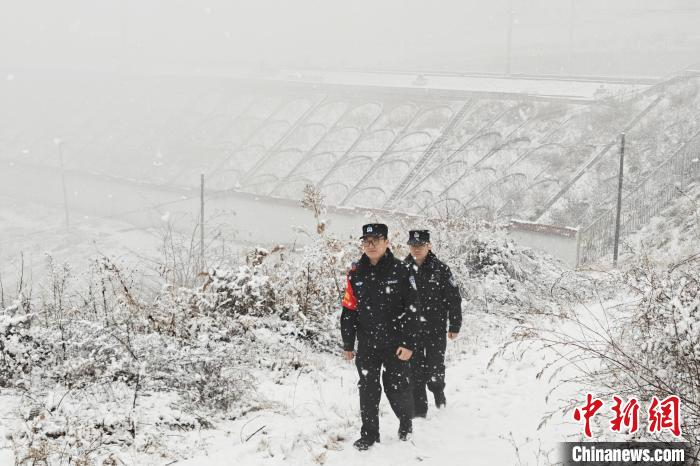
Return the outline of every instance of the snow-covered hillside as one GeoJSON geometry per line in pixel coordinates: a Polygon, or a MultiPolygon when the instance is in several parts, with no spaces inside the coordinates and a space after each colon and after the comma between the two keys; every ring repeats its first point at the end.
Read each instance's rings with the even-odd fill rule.
{"type": "Polygon", "coordinates": [[[700,253],[700,181],[698,181],[672,203],[638,232],[624,242],[624,260],[632,261],[641,256],[647,257],[653,262],[668,265],[700,253]]]}

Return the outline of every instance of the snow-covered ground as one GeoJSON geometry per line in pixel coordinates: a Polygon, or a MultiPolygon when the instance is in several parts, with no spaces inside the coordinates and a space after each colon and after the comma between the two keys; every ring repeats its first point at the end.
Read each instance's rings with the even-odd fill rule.
{"type": "MultiPolygon", "coordinates": [[[[440,465],[458,460],[471,465],[550,464],[555,456],[556,443],[577,432],[577,426],[557,414],[538,432],[538,426],[547,413],[557,408],[557,397],[552,397],[547,404],[546,395],[555,381],[535,378],[546,355],[530,352],[524,358],[500,357],[488,367],[489,362],[502,343],[508,339],[515,322],[481,312],[466,313],[461,338],[447,345],[447,390],[448,408],[444,410],[429,409],[428,419],[415,420],[413,438],[407,444],[397,439],[397,421],[384,397],[380,407],[382,443],[365,452],[358,452],[351,447],[360,427],[356,366],[331,355],[308,352],[308,366],[280,381],[263,372],[256,374],[263,383],[257,388],[259,408],[235,420],[218,423],[214,429],[174,434],[182,436],[180,443],[189,453],[190,459],[176,463],[189,466],[204,465],[230,465],[325,464],[329,465],[400,464],[440,465]]],[[[12,464],[13,453],[5,436],[20,418],[15,409],[19,397],[6,394],[0,397],[0,434],[2,438],[0,464],[12,464]]],[[[132,464],[171,464],[172,459],[134,455],[125,452],[121,459],[132,464]]],[[[145,403],[159,404],[159,400],[149,400],[145,403]]]]}
{"type": "Polygon", "coordinates": [[[0,465],[13,465],[15,457],[10,440],[8,438],[11,432],[11,428],[15,423],[19,421],[18,417],[14,410],[17,404],[18,396],[10,392],[6,393],[0,390],[0,465]]]}
{"type": "Polygon", "coordinates": [[[489,362],[502,343],[507,340],[515,323],[482,312],[472,313],[466,312],[463,333],[458,340],[447,344],[447,410],[430,409],[427,419],[414,421],[414,436],[408,444],[397,439],[398,422],[384,397],[380,406],[380,426],[382,442],[366,452],[357,452],[351,444],[359,435],[360,422],[356,370],[354,364],[329,355],[311,355],[310,367],[277,384],[261,373],[263,382],[257,389],[264,408],[219,426],[213,431],[202,431],[197,434],[201,450],[179,465],[262,465],[293,464],[362,465],[367,464],[390,465],[408,464],[437,465],[453,463],[476,465],[551,464],[556,456],[557,443],[580,431],[580,427],[556,413],[539,431],[538,426],[547,413],[557,409],[559,396],[552,396],[547,403],[547,393],[563,374],[551,381],[536,377],[548,355],[531,352],[520,358],[512,356],[498,357],[488,368],[489,362]]]}

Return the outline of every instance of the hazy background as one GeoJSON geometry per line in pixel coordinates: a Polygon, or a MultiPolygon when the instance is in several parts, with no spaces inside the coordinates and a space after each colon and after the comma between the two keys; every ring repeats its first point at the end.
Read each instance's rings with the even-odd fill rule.
{"type": "MultiPolygon", "coordinates": [[[[320,95],[311,84],[295,87],[269,81],[254,89],[234,76],[296,76],[279,69],[392,70],[456,73],[470,72],[655,78],[645,83],[666,81],[688,67],[700,68],[700,0],[464,0],[422,1],[409,0],[353,1],[304,0],[208,1],[158,0],[0,0],[0,233],[0,262],[19,259],[21,251],[65,250],[68,258],[75,243],[93,241],[93,229],[78,237],[76,227],[93,228],[114,244],[146,249],[145,227],[174,221],[178,207],[195,218],[199,213],[199,174],[206,173],[208,193],[240,187],[238,177],[267,156],[303,147],[293,154],[308,155],[325,136],[319,127],[295,126],[320,95]],[[139,234],[130,239],[113,235],[121,228],[139,234]],[[294,137],[287,143],[287,128],[294,137]]],[[[530,174],[534,178],[556,171],[561,184],[595,151],[609,143],[643,105],[621,111],[591,105],[591,124],[584,118],[570,120],[579,110],[566,102],[543,123],[559,123],[571,141],[585,140],[568,151],[551,146],[530,174]]],[[[671,112],[660,108],[638,132],[658,138],[646,145],[647,167],[657,163],[696,131],[697,111],[693,81],[686,88],[669,92],[671,112]]],[[[485,134],[507,134],[551,106],[540,102],[491,125],[485,134]]],[[[382,138],[370,139],[372,154],[382,154],[405,116],[399,109],[397,118],[387,118],[382,138]]],[[[486,121],[515,103],[515,99],[484,98],[484,107],[473,121],[486,121]]],[[[607,184],[587,183],[604,202],[610,196],[598,186],[613,186],[617,164],[596,171],[607,184]]],[[[262,175],[287,172],[295,158],[271,157],[262,175]]],[[[262,236],[254,228],[278,235],[277,229],[252,222],[253,228],[235,239],[253,242],[262,236]]],[[[313,116],[327,127],[338,118],[332,105],[313,116]]],[[[324,143],[333,153],[344,153],[346,140],[339,136],[324,143]]],[[[562,224],[580,226],[591,219],[570,208],[574,221],[562,220],[562,224]]],[[[359,185],[366,162],[360,159],[349,183],[359,185]]],[[[471,150],[489,153],[492,136],[478,141],[471,150]]],[[[521,132],[533,140],[548,133],[539,127],[521,132]]],[[[308,219],[275,216],[288,224],[309,224],[308,219]]],[[[236,212],[224,222],[238,228],[243,214],[236,212]]],[[[420,129],[440,130],[445,121],[436,119],[420,129]]],[[[467,199],[479,195],[468,183],[462,195],[467,199]]],[[[582,212],[599,201],[581,197],[582,212]]],[[[404,173],[396,170],[385,184],[397,183],[404,173]]],[[[269,193],[251,182],[248,193],[269,193]]],[[[240,205],[221,197],[226,208],[240,205]]],[[[546,200],[532,197],[528,201],[531,206],[546,200]]],[[[387,114],[393,111],[391,99],[385,101],[387,114]]],[[[358,120],[371,126],[369,113],[358,120]]],[[[286,198],[296,208],[298,195],[286,198]]],[[[362,83],[352,90],[362,97],[362,83]]],[[[416,94],[406,94],[408,105],[416,94]]],[[[254,221],[259,211],[250,207],[254,221]]]]}
{"type": "Polygon", "coordinates": [[[512,73],[557,73],[662,76],[700,61],[700,2],[693,0],[452,0],[431,1],[399,0],[366,1],[275,0],[237,1],[127,0],[3,1],[0,17],[0,65],[8,74],[41,67],[77,70],[153,72],[205,72],[212,68],[265,70],[282,67],[387,69],[502,72],[506,70],[509,22],[512,45],[512,73]]]}

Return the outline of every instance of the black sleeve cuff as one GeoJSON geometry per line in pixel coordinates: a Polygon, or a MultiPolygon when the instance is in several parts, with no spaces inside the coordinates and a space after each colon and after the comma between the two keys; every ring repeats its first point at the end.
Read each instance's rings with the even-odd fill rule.
{"type": "Polygon", "coordinates": [[[454,333],[459,333],[460,329],[460,327],[458,326],[454,326],[450,325],[448,329],[449,332],[454,333]]]}

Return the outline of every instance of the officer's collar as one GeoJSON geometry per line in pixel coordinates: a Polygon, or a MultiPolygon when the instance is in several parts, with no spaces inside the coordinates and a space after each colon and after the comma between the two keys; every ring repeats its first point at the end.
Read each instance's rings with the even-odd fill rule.
{"type": "Polygon", "coordinates": [[[390,263],[392,258],[394,257],[392,251],[388,247],[384,255],[383,255],[375,266],[372,266],[368,256],[364,252],[359,262],[362,266],[367,268],[371,267],[382,268],[386,267],[386,265],[390,263]]]}
{"type": "MultiPolygon", "coordinates": [[[[433,259],[437,257],[435,255],[432,251],[428,251],[428,253],[423,263],[420,267],[432,268],[433,260],[433,259]]],[[[407,257],[406,256],[406,261],[410,263],[412,265],[418,266],[417,262],[416,262],[414,257],[409,253],[407,257]]]]}

